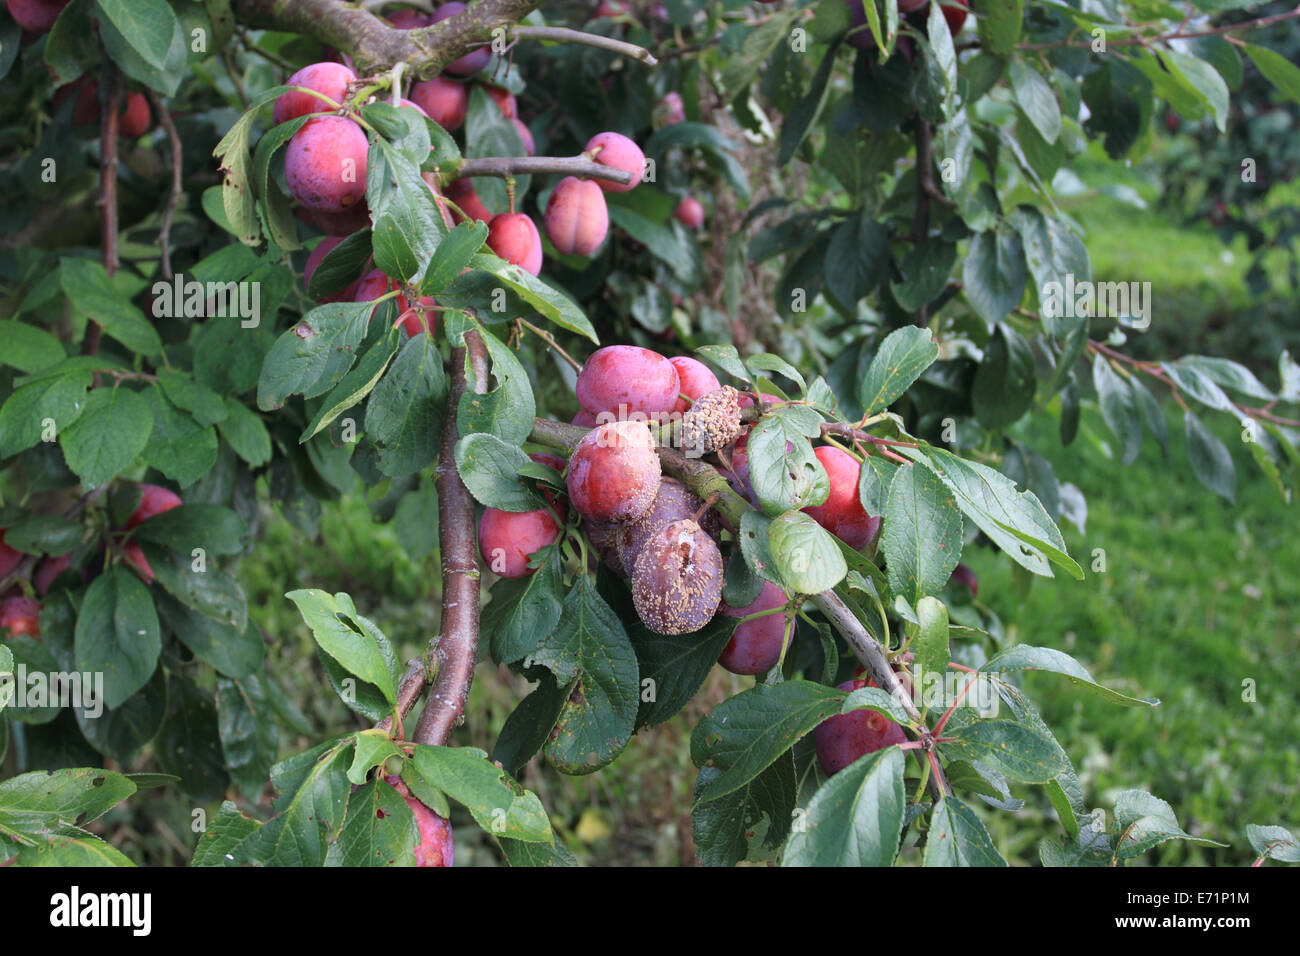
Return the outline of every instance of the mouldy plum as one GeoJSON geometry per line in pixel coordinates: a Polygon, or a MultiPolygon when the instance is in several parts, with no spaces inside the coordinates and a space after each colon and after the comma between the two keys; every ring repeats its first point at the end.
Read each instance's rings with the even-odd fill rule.
{"type": "MultiPolygon", "coordinates": [[[[738,624],[719,658],[719,664],[729,672],[740,675],[755,675],[767,672],[778,662],[783,644],[786,627],[785,615],[773,613],[738,624]]],[[[730,618],[743,618],[761,611],[767,611],[784,606],[788,600],[786,593],[779,587],[766,581],[757,598],[744,608],[734,608],[724,603],[719,608],[720,613],[730,618]]]]}
{"type": "Polygon", "coordinates": [[[447,131],[454,131],[464,123],[467,114],[468,102],[468,89],[465,84],[438,75],[430,80],[414,83],[410,90],[410,100],[447,131]]]}
{"type": "Polygon", "coordinates": [[[646,164],[643,152],[631,139],[618,133],[606,131],[598,134],[589,140],[584,150],[596,163],[627,172],[632,176],[626,185],[602,179],[597,181],[599,188],[608,192],[628,192],[640,183],[644,174],[646,164]]]}
{"type": "Polygon", "coordinates": [[[601,522],[628,522],[640,517],[652,506],[661,481],[661,468],[654,437],[645,423],[637,421],[613,421],[594,428],[578,443],[570,459],[566,480],[569,499],[575,508],[586,518],[601,522]]]}
{"type": "Polygon", "coordinates": [[[327,115],[312,118],[292,137],[286,150],[285,173],[287,184],[297,201],[310,209],[338,213],[358,205],[365,200],[368,141],[360,126],[345,117],[327,115]]]}
{"type": "MultiPolygon", "coordinates": [[[[292,74],[285,82],[285,86],[296,86],[316,91],[338,104],[342,105],[349,84],[357,80],[356,74],[346,66],[340,63],[325,61],[311,64],[292,74]]],[[[305,115],[330,111],[331,107],[325,100],[309,93],[291,90],[276,99],[273,109],[273,122],[277,125],[305,115]]]]}
{"type": "Polygon", "coordinates": [[[723,563],[718,547],[711,537],[694,521],[687,519],[668,523],[651,535],[637,557],[631,582],[635,610],[649,629],[662,634],[679,634],[696,632],[711,620],[720,605],[723,583],[723,563]]]}
{"type": "Polygon", "coordinates": [[[679,380],[679,397],[672,411],[685,412],[694,401],[721,387],[721,383],[710,369],[700,361],[688,356],[673,356],[668,359],[677,372],[679,380]]]}
{"type": "Polygon", "coordinates": [[[554,187],[547,204],[544,220],[548,236],[558,251],[566,255],[590,256],[602,245],[608,232],[609,219],[603,192],[595,182],[566,176],[554,187]]]}
{"type": "MultiPolygon", "coordinates": [[[[819,763],[824,773],[832,775],[866,755],[892,745],[904,743],[908,739],[899,725],[873,710],[862,709],[832,716],[817,726],[814,732],[814,742],[819,763]]],[[[858,679],[839,684],[838,689],[851,692],[869,685],[867,681],[858,679]]]]}
{"type": "Polygon", "coordinates": [[[680,434],[682,451],[689,457],[698,457],[722,449],[736,441],[741,432],[741,414],[738,401],[739,393],[732,386],[723,386],[698,399],[683,416],[680,434]]]}
{"type": "Polygon", "coordinates": [[[653,534],[671,522],[694,518],[699,513],[698,523],[707,533],[716,538],[719,532],[717,517],[712,511],[704,511],[704,502],[674,477],[663,476],[650,509],[635,521],[615,526],[617,533],[612,540],[619,559],[610,566],[628,576],[632,574],[638,557],[653,534]]]}
{"type": "Polygon", "coordinates": [[[815,449],[814,453],[827,472],[830,485],[829,497],[823,504],[804,508],[804,512],[855,550],[866,548],[874,539],[880,524],[880,517],[868,515],[862,505],[858,493],[860,465],[851,455],[834,446],[822,446],[815,449]]]}
{"type": "Polygon", "coordinates": [[[498,256],[516,265],[535,276],[539,274],[542,263],[542,246],[539,232],[530,217],[522,213],[504,213],[493,218],[489,226],[488,245],[498,256]]]}
{"type": "Polygon", "coordinates": [[[518,513],[509,512],[487,507],[479,520],[478,531],[481,553],[486,564],[496,575],[507,578],[522,578],[536,570],[528,566],[529,556],[542,548],[555,543],[561,531],[549,510],[541,509],[518,513]]]}
{"type": "Polygon", "coordinates": [[[586,362],[575,384],[575,391],[581,407],[598,418],[603,413],[618,417],[624,414],[640,413],[648,417],[665,417],[676,407],[680,388],[680,380],[676,369],[670,361],[658,353],[638,346],[614,345],[597,349],[586,362]]]}

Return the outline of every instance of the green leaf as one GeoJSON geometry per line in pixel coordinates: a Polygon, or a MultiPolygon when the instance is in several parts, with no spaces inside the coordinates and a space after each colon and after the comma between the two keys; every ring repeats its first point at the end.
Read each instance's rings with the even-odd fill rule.
{"type": "Polygon", "coordinates": [[[487,238],[488,227],[479,221],[460,223],[439,244],[428,267],[421,288],[423,294],[436,295],[451,282],[468,266],[487,238]]]}
{"type": "Polygon", "coordinates": [[[1061,132],[1062,124],[1061,110],[1051,86],[1043,76],[1017,55],[1010,60],[1007,75],[1015,101],[1045,141],[1050,144],[1055,143],[1061,132]]]}
{"type": "Polygon", "coordinates": [[[910,719],[900,703],[887,692],[876,687],[868,686],[850,692],[843,702],[840,713],[847,713],[860,709],[870,709],[901,725],[910,724],[910,719]]]}
{"type": "Polygon", "coordinates": [[[1000,224],[996,229],[979,233],[972,238],[963,269],[964,294],[974,311],[989,324],[998,323],[1018,305],[1024,293],[1027,277],[1023,244],[1019,233],[1006,224],[1000,224]]]}
{"type": "Polygon", "coordinates": [[[422,179],[417,164],[392,145],[381,139],[371,143],[366,173],[367,199],[373,224],[371,240],[375,265],[386,274],[405,282],[420,285],[437,246],[448,233],[427,183],[422,179]]]}
{"type": "Polygon", "coordinates": [[[916,604],[923,596],[940,592],[946,584],[961,555],[963,523],[960,511],[953,496],[936,474],[925,468],[913,466],[898,468],[889,490],[881,535],[881,545],[886,561],[891,590],[906,597],[910,603],[916,604]]]}
{"type": "Polygon", "coordinates": [[[1230,100],[1229,90],[1223,78],[1213,66],[1197,57],[1158,46],[1159,56],[1175,79],[1200,101],[1208,107],[1220,132],[1225,132],[1230,100]]]}
{"type": "Polygon", "coordinates": [[[260,416],[241,402],[232,397],[226,397],[225,402],[227,409],[227,416],[218,426],[221,435],[234,451],[251,468],[257,469],[271,460],[271,442],[269,433],[260,416]]]}
{"type": "Polygon", "coordinates": [[[23,372],[35,372],[61,361],[66,357],[64,348],[57,338],[41,328],[14,320],[0,320],[0,340],[6,344],[0,358],[0,364],[8,365],[23,372]]]}
{"type": "Polygon", "coordinates": [[[142,691],[133,695],[118,708],[74,708],[78,726],[88,743],[106,757],[130,765],[139,751],[157,735],[165,719],[167,708],[166,679],[164,672],[159,668],[142,691]]]}
{"type": "Polygon", "coordinates": [[[455,453],[457,469],[466,487],[478,502],[484,506],[516,513],[531,511],[546,507],[544,500],[530,485],[521,480],[520,470],[532,460],[519,447],[505,442],[491,434],[480,433],[463,436],[457,443],[455,453]]]}
{"type": "Polygon", "coordinates": [[[906,311],[915,312],[937,298],[944,291],[956,260],[956,244],[933,236],[913,245],[898,264],[903,277],[902,281],[892,285],[892,292],[899,305],[906,311]]]}
{"type": "MultiPolygon", "coordinates": [[[[395,328],[390,328],[367,349],[356,366],[350,370],[328,394],[317,412],[299,438],[299,443],[305,443],[325,429],[342,413],[357,406],[376,386],[397,353],[402,334],[395,328]]],[[[418,338],[428,338],[421,334],[418,338]]]]}
{"type": "Polygon", "coordinates": [[[492,363],[490,371],[498,386],[482,395],[476,392],[472,365],[467,368],[467,389],[456,412],[458,432],[462,435],[478,432],[489,432],[508,442],[521,445],[532,432],[536,407],[529,377],[515,354],[490,332],[479,329],[492,363]]]}
{"type": "Polygon", "coordinates": [[[1093,370],[1094,384],[1097,390],[1103,416],[1108,426],[1120,443],[1122,464],[1130,465],[1137,459],[1142,443],[1142,420],[1137,397],[1127,381],[1115,371],[1106,357],[1099,353],[1094,357],[1093,370]]]}
{"type": "Polygon", "coordinates": [[[1000,56],[1009,56],[1013,54],[1021,36],[1024,0],[982,0],[976,22],[982,48],[988,52],[1000,56]]]}
{"type": "Polygon", "coordinates": [[[1119,860],[1130,859],[1172,839],[1181,839],[1202,846],[1223,847],[1227,844],[1190,836],[1179,826],[1176,815],[1168,803],[1144,791],[1126,790],[1116,796],[1115,815],[1120,834],[1116,842],[1115,855],[1119,860]]]}
{"type": "Polygon", "coordinates": [[[885,338],[870,365],[860,387],[861,402],[868,416],[881,412],[901,396],[938,357],[939,350],[929,330],[910,326],[895,331],[885,338]]]}
{"type": "Polygon", "coordinates": [[[1252,847],[1260,857],[1268,857],[1289,863],[1300,863],[1300,843],[1290,831],[1280,826],[1262,826],[1248,823],[1246,830],[1247,837],[1252,847]]]}
{"type": "Polygon", "coordinates": [[[158,593],[156,597],[156,606],[164,624],[194,656],[221,674],[234,679],[248,678],[261,668],[266,655],[266,642],[256,627],[238,628],[189,607],[169,593],[158,593]]]}
{"type": "Polygon", "coordinates": [[[190,413],[199,424],[206,427],[224,421],[228,414],[228,410],[222,397],[208,387],[181,373],[168,369],[161,369],[157,374],[158,384],[162,391],[173,404],[190,413]]]}
{"type": "Polygon", "coordinates": [[[193,417],[175,407],[164,395],[161,389],[154,387],[144,393],[152,414],[153,428],[149,441],[142,454],[145,461],[185,488],[197,481],[209,472],[216,463],[219,445],[213,427],[202,427],[193,417]]]}
{"type": "Polygon", "coordinates": [[[1239,363],[1223,358],[1194,355],[1182,358],[1177,364],[1182,367],[1195,369],[1222,387],[1230,389],[1246,396],[1267,402],[1279,400],[1279,396],[1270,390],[1248,369],[1239,363]]]}
{"type": "Polygon", "coordinates": [[[386,638],[373,624],[358,615],[350,597],[343,593],[332,595],[317,589],[304,589],[286,593],[286,597],[293,601],[321,647],[330,657],[351,673],[379,689],[391,705],[396,704],[396,659],[386,638]]]}
{"type": "Polygon", "coordinates": [[[776,571],[788,591],[799,594],[814,594],[831,589],[843,579],[849,568],[834,537],[806,513],[795,511],[789,511],[772,520],[768,530],[768,542],[776,571]]]}
{"type": "Polygon", "coordinates": [[[844,691],[803,680],[791,680],[775,685],[759,684],[724,701],[698,722],[691,737],[691,759],[698,766],[711,765],[722,772],[697,791],[696,804],[710,801],[731,793],[750,782],[801,738],[825,719],[838,713],[846,695],[844,691]]]}
{"type": "Polygon", "coordinates": [[[188,555],[196,548],[201,548],[213,554],[225,555],[238,553],[243,547],[245,538],[249,532],[243,520],[232,510],[222,505],[193,503],[181,505],[147,519],[137,526],[135,534],[140,539],[161,544],[188,555]]]}
{"type": "Polygon", "coordinates": [[[565,697],[548,670],[540,670],[537,687],[515,707],[503,725],[493,749],[492,760],[499,763],[509,773],[518,774],[544,746],[565,704],[565,697]]]}
{"type": "Polygon", "coordinates": [[[892,746],[866,755],[833,776],[819,788],[808,806],[806,815],[795,827],[782,859],[782,866],[891,866],[897,854],[906,805],[903,776],[904,756],[900,749],[892,746]]]}
{"type": "Polygon", "coordinates": [[[1194,474],[1203,485],[1229,501],[1234,501],[1236,480],[1235,466],[1230,453],[1222,441],[1208,430],[1196,415],[1189,408],[1184,415],[1188,457],[1194,474]]]}
{"type": "Polygon", "coordinates": [[[23,773],[0,783],[0,830],[41,839],[76,831],[75,827],[90,823],[136,792],[136,786],[121,773],[95,768],[77,768],[23,773]]]}
{"type": "Polygon", "coordinates": [[[163,0],[95,0],[98,9],[144,60],[160,70],[164,68],[175,23],[175,17],[169,5],[163,0]]]}
{"type": "Polygon", "coordinates": [[[291,394],[301,393],[310,398],[327,392],[343,377],[355,360],[355,351],[364,339],[374,305],[368,303],[332,303],[319,306],[306,314],[299,322],[279,336],[265,358],[258,384],[258,408],[266,412],[280,407],[291,394]]]}
{"type": "MultiPolygon", "coordinates": [[[[170,21],[168,43],[164,57],[156,63],[153,58],[156,49],[154,45],[164,26],[157,18],[153,18],[145,32],[150,38],[148,56],[137,47],[138,38],[128,31],[136,28],[136,18],[128,17],[122,19],[126,29],[121,29],[111,20],[100,20],[99,31],[106,51],[120,69],[129,77],[170,97],[176,93],[186,72],[187,49],[186,36],[179,21],[167,5],[159,0],[146,0],[147,8],[166,10],[167,17],[161,19],[170,21]]],[[[134,0],[99,0],[101,7],[107,3],[124,10],[131,9],[135,6],[134,0]]]]}
{"type": "Polygon", "coordinates": [[[1300,67],[1275,51],[1267,48],[1245,43],[1242,48],[1262,74],[1289,100],[1300,104],[1300,67]]]}
{"type": "Polygon", "coordinates": [[[697,799],[693,812],[693,835],[700,864],[707,866],[732,866],[752,854],[751,846],[756,842],[768,850],[777,850],[789,834],[796,807],[796,782],[794,762],[788,754],[775,762],[750,782],[718,799],[700,803],[698,796],[721,772],[710,766],[701,769],[695,788],[697,799]]]}
{"type": "Polygon", "coordinates": [[[240,843],[241,856],[250,862],[278,866],[319,866],[324,864],[329,849],[344,824],[351,788],[347,775],[349,746],[336,742],[329,746],[302,754],[276,765],[272,773],[281,795],[274,805],[278,814],[240,843]]]}
{"type": "MultiPolygon", "coordinates": [[[[949,614],[946,606],[935,597],[927,596],[919,600],[916,607],[918,620],[917,633],[912,645],[916,656],[913,672],[920,683],[920,675],[929,674],[947,675],[950,660],[949,631],[949,614]]],[[[902,723],[908,722],[894,717],[896,721],[902,723]]]]}
{"type": "Polygon", "coordinates": [[[751,483],[765,513],[776,515],[788,510],[824,503],[829,493],[829,480],[809,441],[809,431],[820,434],[819,424],[810,429],[801,415],[782,409],[763,417],[749,433],[746,449],[751,483]]]}
{"type": "Polygon", "coordinates": [[[186,606],[243,634],[248,628],[247,605],[244,593],[234,577],[208,564],[203,570],[195,570],[193,558],[188,550],[182,554],[144,541],[143,547],[146,558],[155,574],[155,581],[186,606]]]}
{"type": "Polygon", "coordinates": [[[531,654],[539,642],[553,631],[560,618],[562,606],[563,581],[560,557],[557,551],[531,574],[519,579],[502,579],[492,586],[492,599],[482,610],[482,633],[490,636],[493,659],[503,663],[515,662],[531,654]]]}
{"type": "Polygon", "coordinates": [[[88,259],[65,257],[60,260],[60,277],[62,288],[76,310],[101,325],[105,334],[114,339],[130,350],[148,356],[154,356],[161,350],[162,344],[157,332],[141,311],[122,293],[115,287],[101,264],[88,259]]]}
{"type": "Polygon", "coordinates": [[[252,836],[263,825],[257,821],[240,813],[232,801],[223,801],[217,815],[210,819],[207,828],[200,835],[190,862],[191,866],[237,866],[243,862],[242,844],[252,836]]]}
{"type": "Polygon", "coordinates": [[[1100,685],[1078,661],[1063,652],[1051,648],[1026,645],[1014,645],[996,654],[980,667],[980,672],[998,675],[1029,670],[1038,670],[1060,674],[1076,686],[1081,687],[1113,703],[1128,705],[1158,706],[1159,700],[1152,698],[1134,698],[1100,685]]]}
{"type": "Polygon", "coordinates": [[[1026,339],[1007,324],[999,323],[986,349],[984,359],[977,368],[972,385],[972,407],[981,424],[990,429],[1004,429],[1020,419],[1032,404],[1037,384],[1034,355],[1026,339]]]}
{"type": "Polygon", "coordinates": [[[536,794],[520,786],[516,781],[490,762],[485,752],[474,747],[417,746],[414,755],[415,768],[429,782],[466,807],[484,830],[496,836],[531,842],[552,842],[554,837],[546,812],[536,794]]]}
{"type": "Polygon", "coordinates": [[[441,356],[431,336],[421,334],[408,339],[387,372],[371,392],[365,415],[365,432],[378,451],[377,466],[382,473],[393,477],[415,473],[433,461],[439,445],[448,387],[441,356]]]}
{"type": "Polygon", "coordinates": [[[945,754],[951,758],[985,763],[1014,780],[1031,783],[1047,783],[1067,769],[1055,742],[1040,731],[1028,725],[1009,720],[977,720],[965,726],[947,730],[947,735],[956,739],[953,743],[941,745],[945,754]]]}
{"type": "Polygon", "coordinates": [[[740,50],[726,57],[720,86],[730,101],[753,81],[762,65],[768,61],[778,44],[788,41],[791,26],[802,13],[799,9],[778,9],[770,20],[747,33],[740,50]]]}
{"type": "Polygon", "coordinates": [[[958,866],[1003,867],[1009,865],[998,852],[989,833],[972,809],[952,795],[940,799],[934,810],[926,842],[924,866],[958,866]]]}
{"type": "Polygon", "coordinates": [[[703,629],[689,634],[665,635],[652,631],[637,620],[632,622],[631,641],[638,658],[641,683],[643,689],[637,719],[637,727],[656,726],[680,712],[700,688],[729,641],[736,625],[736,619],[718,613],[703,629]]]}
{"type": "Polygon", "coordinates": [[[102,672],[104,680],[104,701],[109,708],[117,708],[146,684],[156,668],[161,650],[160,626],[153,601],[146,587],[134,572],[119,564],[108,569],[91,583],[83,599],[75,629],[75,659],[77,670],[85,672],[102,672]]]}
{"type": "Polygon", "coordinates": [[[57,555],[67,554],[80,544],[86,530],[83,524],[55,515],[32,515],[4,530],[4,544],[18,551],[34,555],[46,554],[57,555]]]}
{"type": "Polygon", "coordinates": [[[400,793],[386,782],[377,779],[361,782],[347,800],[345,817],[339,830],[337,841],[329,847],[327,862],[348,867],[416,865],[414,851],[420,840],[420,831],[414,812],[400,793]]]}
{"type": "Polygon", "coordinates": [[[833,41],[829,49],[824,55],[808,89],[784,116],[780,134],[780,149],[776,162],[778,167],[784,167],[794,155],[817,121],[827,101],[830,87],[829,82],[839,43],[833,41]]]}
{"type": "Polygon", "coordinates": [[[1068,554],[1061,534],[1037,497],[1031,491],[1018,491],[1011,480],[985,465],[965,460],[942,449],[929,446],[915,449],[899,447],[901,453],[932,470],[956,496],[957,504],[996,544],[1019,564],[1034,573],[1052,577],[1049,562],[1057,564],[1078,581],[1083,578],[1083,571],[1068,554]]]}
{"type": "Polygon", "coordinates": [[[557,842],[552,844],[518,841],[502,837],[500,844],[508,862],[511,867],[576,867],[580,864],[564,844],[557,842]]]}
{"type": "Polygon", "coordinates": [[[548,667],[566,693],[566,700],[544,752],[563,773],[588,774],[613,761],[622,752],[633,732],[638,708],[639,688],[637,660],[621,621],[584,574],[565,598],[560,619],[552,633],[543,639],[526,663],[548,667]]]}
{"type": "Polygon", "coordinates": [[[356,280],[365,272],[372,257],[371,236],[369,229],[363,229],[346,238],[327,253],[313,272],[307,290],[309,296],[317,300],[339,293],[356,280]]]}
{"type": "MultiPolygon", "coordinates": [[[[687,286],[695,286],[704,280],[704,270],[700,248],[694,239],[687,234],[685,230],[655,223],[622,206],[610,206],[608,211],[610,222],[629,234],[632,238],[646,246],[651,255],[665,263],[674,273],[677,280],[687,286]]],[[[596,341],[594,334],[589,337],[596,341]]]]}
{"type": "Polygon", "coordinates": [[[55,437],[74,422],[86,407],[87,391],[92,381],[92,372],[82,369],[75,369],[63,374],[46,377],[17,388],[4,402],[0,410],[0,457],[8,457],[39,443],[45,437],[55,437]],[[53,424],[53,434],[47,432],[47,420],[53,424]]]}

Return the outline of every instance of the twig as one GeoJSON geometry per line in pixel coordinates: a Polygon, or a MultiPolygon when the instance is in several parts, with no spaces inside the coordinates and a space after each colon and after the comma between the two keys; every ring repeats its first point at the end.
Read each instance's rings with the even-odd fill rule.
{"type": "Polygon", "coordinates": [[[442,618],[440,632],[430,655],[436,661],[437,670],[413,738],[417,744],[443,745],[464,713],[477,656],[479,632],[480,576],[474,527],[474,501],[458,474],[454,452],[459,435],[456,422],[459,402],[467,388],[466,363],[472,368],[474,393],[483,394],[488,391],[488,359],[485,346],[477,330],[465,333],[465,346],[451,350],[451,387],[438,462],[436,483],[439,509],[442,589],[442,618]]]}
{"type": "Polygon", "coordinates": [[[163,278],[169,280],[173,277],[170,253],[170,229],[177,206],[183,194],[183,168],[182,145],[173,120],[161,96],[151,89],[150,98],[159,123],[166,133],[170,144],[172,171],[172,187],[163,213],[158,240],[161,251],[160,265],[163,278]]]}
{"type": "Polygon", "coordinates": [[[625,184],[631,182],[631,174],[627,171],[594,162],[584,156],[569,157],[490,157],[464,160],[454,171],[443,174],[446,182],[456,178],[489,177],[506,179],[517,176],[534,174],[543,175],[550,174],[569,175],[587,179],[600,179],[625,184]]]}
{"type": "MultiPolygon", "coordinates": [[[[1107,47],[1142,45],[1178,40],[1229,34],[1237,31],[1257,29],[1300,16],[1300,5],[1293,10],[1272,16],[1191,32],[1182,32],[1182,27],[1172,33],[1154,36],[1142,35],[1107,40],[1107,47]]],[[[1018,49],[1027,50],[1037,50],[1070,47],[1082,48],[1091,47],[1092,39],[1075,43],[1070,41],[1040,43],[1018,44],[1018,49]]]]}
{"type": "MultiPolygon", "coordinates": [[[[100,197],[102,262],[109,278],[114,276],[118,267],[118,223],[116,190],[117,178],[117,146],[121,92],[120,75],[111,61],[105,56],[100,88],[101,101],[100,132],[100,197]]],[[[83,355],[96,355],[99,349],[103,329],[94,319],[89,319],[81,350],[83,355]]],[[[100,378],[97,372],[93,380],[97,386],[100,378]]]]}
{"type": "MultiPolygon", "coordinates": [[[[427,675],[424,661],[420,659],[413,659],[408,662],[407,670],[398,684],[396,710],[400,718],[405,718],[420,697],[426,685],[427,675]]],[[[384,718],[375,725],[377,729],[388,731],[392,725],[392,716],[384,718]]]]}
{"type": "Polygon", "coordinates": [[[561,27],[516,26],[509,31],[512,38],[542,40],[585,45],[615,53],[638,61],[650,66],[657,66],[658,59],[648,50],[639,46],[612,38],[561,27]]]}
{"type": "Polygon", "coordinates": [[[520,317],[516,321],[533,332],[566,361],[575,371],[580,373],[583,367],[563,349],[549,332],[520,317]]]}

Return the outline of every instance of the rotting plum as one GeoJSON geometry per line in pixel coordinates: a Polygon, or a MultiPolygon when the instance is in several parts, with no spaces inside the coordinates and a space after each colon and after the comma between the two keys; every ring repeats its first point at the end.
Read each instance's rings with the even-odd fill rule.
{"type": "Polygon", "coordinates": [[[637,557],[632,573],[631,584],[635,609],[646,627],[660,634],[682,634],[696,632],[712,619],[721,601],[724,568],[720,552],[714,540],[694,520],[682,519],[664,525],[648,538],[637,557]]]}

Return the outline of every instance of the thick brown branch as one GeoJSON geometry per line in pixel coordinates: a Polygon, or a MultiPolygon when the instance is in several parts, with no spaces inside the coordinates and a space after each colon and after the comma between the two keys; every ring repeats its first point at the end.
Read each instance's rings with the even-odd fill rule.
{"type": "Polygon", "coordinates": [[[470,366],[475,393],[485,393],[488,388],[488,365],[485,347],[476,330],[465,334],[465,347],[451,350],[451,387],[439,456],[436,482],[439,510],[442,589],[442,617],[440,633],[430,655],[436,673],[413,738],[418,744],[443,745],[464,712],[476,661],[479,632],[480,579],[474,524],[474,501],[459,476],[454,453],[459,435],[456,422],[459,402],[467,388],[466,365],[470,366]]]}
{"type": "Polygon", "coordinates": [[[540,175],[553,174],[574,176],[585,179],[600,179],[625,184],[632,180],[629,172],[593,162],[584,156],[569,157],[491,157],[465,160],[453,173],[448,173],[446,179],[482,176],[506,179],[515,176],[536,174],[540,175]]]}
{"type": "Polygon", "coordinates": [[[303,34],[349,54],[363,73],[385,72],[400,61],[409,63],[414,74],[426,79],[474,47],[492,41],[495,29],[508,29],[541,4],[539,0],[479,0],[463,12],[431,26],[414,30],[396,30],[368,10],[331,0],[234,0],[235,19],[247,26],[303,34]]]}

